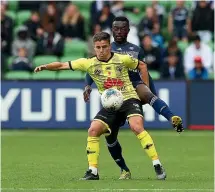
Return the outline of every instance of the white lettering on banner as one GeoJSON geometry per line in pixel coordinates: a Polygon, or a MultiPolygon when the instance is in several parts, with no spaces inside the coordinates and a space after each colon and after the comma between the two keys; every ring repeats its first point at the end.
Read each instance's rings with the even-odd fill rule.
{"type": "MultiPolygon", "coordinates": [[[[148,104],[143,106],[144,116],[145,121],[146,121],[150,122],[155,121],[155,113],[156,113],[153,108],[149,105],[148,104]]],[[[168,106],[169,104],[169,90],[165,88],[161,88],[163,89],[159,89],[158,94],[159,98],[160,98],[166,102],[168,106]]],[[[162,121],[167,121],[163,116],[159,115],[159,120],[162,121]]]]}
{"type": "MultiPolygon", "coordinates": [[[[163,88],[159,90],[159,95],[160,99],[161,99],[166,102],[166,103],[169,107],[169,90],[164,88],[163,88]]],[[[161,115],[159,115],[159,120],[163,122],[167,121],[166,118],[161,115]]]]}
{"type": "Polygon", "coordinates": [[[143,106],[144,118],[145,121],[151,122],[155,120],[155,112],[153,108],[148,104],[147,104],[143,106]]]}
{"type": "MultiPolygon", "coordinates": [[[[66,119],[66,99],[69,98],[75,98],[76,100],[76,114],[69,114],[72,115],[76,115],[76,120],[81,122],[82,121],[86,121],[86,105],[83,99],[83,91],[82,89],[68,88],[59,88],[61,89],[56,89],[56,121],[65,121],[66,119]]],[[[73,107],[71,106],[70,106],[68,107],[73,107]]]]}
{"type": "Polygon", "coordinates": [[[93,89],[90,95],[90,119],[92,120],[100,110],[100,97],[101,97],[97,89],[93,89]]]}
{"type": "MultiPolygon", "coordinates": [[[[4,97],[4,99],[1,95],[1,121],[10,121],[10,116],[13,112],[13,105],[17,97],[21,94],[20,106],[21,106],[20,113],[21,119],[23,122],[38,121],[44,122],[49,120],[55,115],[55,120],[60,122],[67,121],[67,107],[73,108],[74,114],[69,114],[68,119],[71,116],[75,116],[77,122],[83,122],[87,120],[87,114],[86,105],[83,100],[83,90],[76,88],[60,88],[56,89],[55,93],[55,101],[53,102],[55,106],[55,114],[52,109],[52,101],[54,98],[52,98],[52,89],[46,88],[41,89],[41,111],[32,111],[32,102],[38,102],[36,99],[32,101],[32,89],[28,88],[21,89],[11,88],[4,97]],[[75,106],[66,105],[66,100],[71,98],[75,99],[75,106]]],[[[99,111],[100,109],[100,95],[97,89],[93,89],[90,98],[90,111],[89,118],[92,120],[99,111]]],[[[156,120],[156,113],[153,108],[149,105],[143,106],[144,113],[144,117],[147,122],[152,122],[156,120]]],[[[164,88],[163,89],[159,89],[158,94],[162,100],[163,100],[169,105],[170,94],[168,89],[164,88]]],[[[159,121],[167,121],[166,119],[159,115],[159,121]]]]}
{"type": "Polygon", "coordinates": [[[52,101],[52,97],[51,93],[52,93],[51,89],[45,88],[41,90],[41,96],[42,94],[41,103],[41,111],[39,112],[32,112],[31,108],[32,104],[32,94],[31,89],[30,89],[24,88],[26,89],[22,89],[21,96],[21,120],[24,121],[47,121],[51,119],[52,114],[52,107],[51,105],[52,101]]]}
{"type": "Polygon", "coordinates": [[[10,89],[7,93],[5,97],[3,99],[1,95],[1,121],[8,121],[9,119],[9,111],[12,105],[19,94],[20,93],[20,89],[10,89]]]}

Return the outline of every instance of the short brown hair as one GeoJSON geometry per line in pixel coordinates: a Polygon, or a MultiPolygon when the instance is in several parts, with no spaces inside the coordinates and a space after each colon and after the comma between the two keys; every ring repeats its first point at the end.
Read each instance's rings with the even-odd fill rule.
{"type": "Polygon", "coordinates": [[[93,41],[94,43],[98,41],[107,40],[110,44],[110,35],[108,33],[104,32],[100,32],[96,34],[93,36],[93,41]]]}

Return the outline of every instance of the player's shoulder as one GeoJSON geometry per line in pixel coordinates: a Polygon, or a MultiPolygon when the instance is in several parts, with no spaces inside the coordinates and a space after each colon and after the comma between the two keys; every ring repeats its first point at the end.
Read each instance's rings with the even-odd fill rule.
{"type": "Polygon", "coordinates": [[[132,55],[131,55],[127,53],[114,53],[115,57],[116,58],[117,58],[122,61],[127,61],[133,59],[132,55]]]}
{"type": "Polygon", "coordinates": [[[128,56],[128,54],[126,53],[114,53],[114,56],[119,58],[123,58],[128,56]]]}
{"type": "Polygon", "coordinates": [[[132,49],[137,50],[139,51],[141,48],[139,46],[132,43],[128,42],[127,47],[128,45],[129,49],[130,49],[134,48],[132,49]]]}
{"type": "Polygon", "coordinates": [[[90,56],[85,59],[95,59],[96,57],[96,55],[92,55],[94,56],[90,56]]]}

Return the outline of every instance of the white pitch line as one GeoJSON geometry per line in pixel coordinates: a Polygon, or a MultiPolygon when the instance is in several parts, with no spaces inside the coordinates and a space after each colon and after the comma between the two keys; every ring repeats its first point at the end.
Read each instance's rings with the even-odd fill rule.
{"type": "MultiPolygon", "coordinates": [[[[21,137],[25,136],[36,137],[63,137],[72,136],[69,134],[58,134],[57,132],[53,133],[54,132],[48,133],[49,132],[39,133],[38,132],[32,133],[25,132],[19,131],[21,132],[16,132],[10,131],[12,132],[6,132],[2,131],[0,134],[4,137],[21,137]]],[[[214,133],[212,131],[211,134],[205,133],[204,132],[200,133],[195,133],[191,132],[185,133],[187,132],[182,133],[181,135],[176,133],[175,134],[171,133],[153,133],[153,130],[151,133],[152,136],[167,137],[201,137],[214,137],[214,133]]],[[[119,135],[119,136],[123,136],[125,135],[122,131],[119,135]]],[[[126,133],[126,136],[132,136],[133,138],[133,134],[130,135],[126,133]]],[[[78,137],[78,134],[77,135],[78,137]]]]}
{"type": "Polygon", "coordinates": [[[107,188],[101,189],[61,189],[43,188],[35,188],[31,189],[23,188],[3,188],[0,190],[5,191],[38,191],[52,191],[56,192],[61,191],[71,191],[75,192],[82,191],[103,191],[101,192],[110,191],[116,192],[131,191],[135,191],[142,192],[140,191],[147,192],[151,192],[168,191],[172,192],[171,191],[175,192],[180,191],[186,192],[199,191],[209,192],[210,191],[215,191],[212,189],[111,189],[107,188]]]}

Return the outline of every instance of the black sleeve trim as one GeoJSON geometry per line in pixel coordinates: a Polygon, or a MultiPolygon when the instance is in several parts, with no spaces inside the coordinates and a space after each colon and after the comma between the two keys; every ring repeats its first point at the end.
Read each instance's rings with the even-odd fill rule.
{"type": "Polygon", "coordinates": [[[138,62],[138,63],[135,69],[138,69],[138,67],[140,63],[139,59],[138,62]]]}
{"type": "Polygon", "coordinates": [[[68,61],[70,69],[74,71],[72,67],[72,65],[71,61],[68,61]]]}

